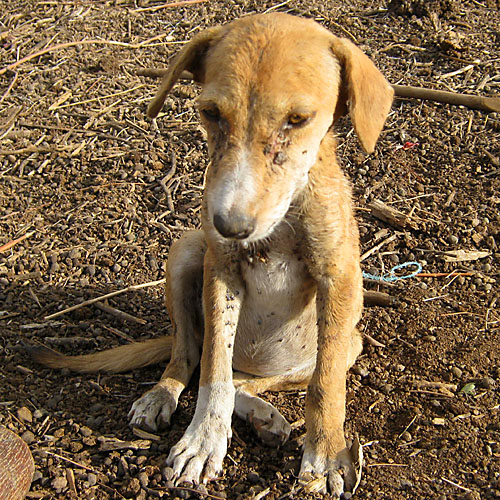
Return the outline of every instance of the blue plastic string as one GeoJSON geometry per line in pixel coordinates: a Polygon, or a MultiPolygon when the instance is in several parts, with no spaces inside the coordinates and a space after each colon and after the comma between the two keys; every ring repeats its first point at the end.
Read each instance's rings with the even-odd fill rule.
{"type": "Polygon", "coordinates": [[[380,276],[367,273],[363,271],[363,278],[371,279],[376,281],[391,282],[412,278],[421,272],[422,268],[421,264],[415,261],[412,261],[397,265],[391,269],[388,273],[380,276]],[[398,276],[395,275],[395,272],[401,269],[406,268],[411,266],[416,267],[416,270],[406,275],[398,276]]]}

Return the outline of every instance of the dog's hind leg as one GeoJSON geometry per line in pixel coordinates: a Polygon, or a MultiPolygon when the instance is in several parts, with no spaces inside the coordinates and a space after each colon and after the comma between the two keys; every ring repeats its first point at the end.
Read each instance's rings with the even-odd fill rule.
{"type": "Polygon", "coordinates": [[[249,422],[254,430],[264,443],[270,446],[279,446],[287,441],[291,431],[291,426],[279,411],[271,404],[258,397],[258,394],[268,391],[277,391],[305,389],[313,372],[314,365],[305,369],[292,374],[267,377],[254,377],[238,372],[234,374],[234,384],[236,388],[235,401],[235,412],[238,417],[249,422]]]}
{"type": "Polygon", "coordinates": [[[166,304],[173,328],[173,342],[171,359],[159,382],[134,403],[129,413],[130,425],[155,431],[168,425],[172,414],[176,409],[179,396],[188,383],[191,376],[199,362],[203,325],[201,302],[203,271],[203,261],[206,248],[202,231],[189,231],[172,245],[167,263],[166,278],[166,304]]]}

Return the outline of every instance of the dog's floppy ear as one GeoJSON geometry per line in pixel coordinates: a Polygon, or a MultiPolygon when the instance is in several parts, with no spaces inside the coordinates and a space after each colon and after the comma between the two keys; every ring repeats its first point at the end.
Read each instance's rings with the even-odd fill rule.
{"type": "Polygon", "coordinates": [[[211,43],[219,36],[222,31],[222,27],[213,27],[205,30],[196,36],[182,48],[168,68],[155,97],[148,106],[147,115],[151,118],[155,118],[159,113],[169,92],[180,77],[182,72],[186,70],[192,73],[195,81],[203,83],[204,73],[204,58],[211,43]]]}
{"type": "Polygon", "coordinates": [[[341,64],[341,86],[339,90],[339,95],[334,117],[337,118],[349,111],[354,128],[364,150],[369,153],[373,152],[377,140],[382,129],[392,103],[394,91],[386,79],[376,67],[369,57],[347,39],[334,37],[331,47],[341,64]]]}

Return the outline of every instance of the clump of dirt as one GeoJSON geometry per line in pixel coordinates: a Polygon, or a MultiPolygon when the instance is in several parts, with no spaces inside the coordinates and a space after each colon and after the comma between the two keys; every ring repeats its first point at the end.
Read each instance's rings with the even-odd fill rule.
{"type": "Polygon", "coordinates": [[[414,15],[418,17],[430,17],[434,16],[441,17],[447,17],[459,11],[460,2],[456,0],[391,0],[388,6],[389,10],[394,12],[397,15],[410,16],[414,15]]]}

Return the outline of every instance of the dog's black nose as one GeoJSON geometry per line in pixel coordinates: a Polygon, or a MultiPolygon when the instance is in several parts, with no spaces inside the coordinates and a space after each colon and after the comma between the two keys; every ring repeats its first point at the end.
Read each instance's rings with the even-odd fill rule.
{"type": "Polygon", "coordinates": [[[243,239],[249,236],[255,230],[255,219],[239,213],[230,213],[228,214],[215,214],[213,220],[214,226],[223,237],[228,238],[243,239]]]}

